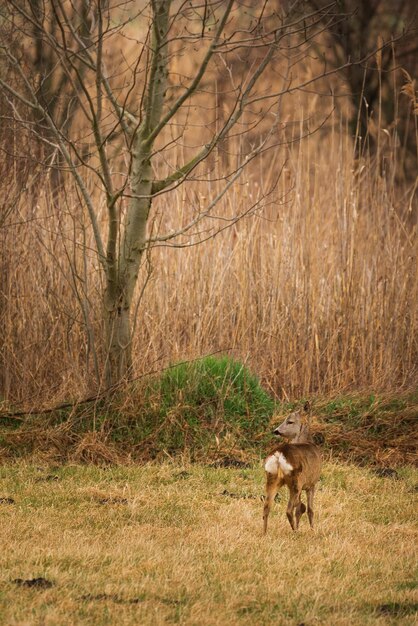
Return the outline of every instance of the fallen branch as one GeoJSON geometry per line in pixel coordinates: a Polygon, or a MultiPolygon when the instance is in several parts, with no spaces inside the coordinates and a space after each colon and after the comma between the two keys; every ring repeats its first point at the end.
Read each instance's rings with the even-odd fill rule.
{"type": "Polygon", "coordinates": [[[190,363],[221,353],[230,351],[231,347],[226,349],[222,349],[191,359],[178,362],[163,368],[150,371],[128,380],[122,381],[117,384],[107,388],[101,392],[79,400],[58,404],[53,407],[15,411],[0,411],[0,419],[14,419],[23,421],[23,417],[31,415],[43,415],[52,413],[59,410],[75,407],[97,401],[113,394],[119,389],[128,383],[132,383],[144,378],[154,375],[181,365],[190,363]]]}

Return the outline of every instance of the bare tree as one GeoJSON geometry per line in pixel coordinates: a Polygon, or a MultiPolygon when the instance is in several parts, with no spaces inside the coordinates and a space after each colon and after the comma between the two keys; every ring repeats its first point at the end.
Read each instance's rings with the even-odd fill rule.
{"type": "MultiPolygon", "coordinates": [[[[105,323],[105,381],[110,386],[132,373],[132,325],[135,314],[135,291],[142,262],[154,245],[194,245],[207,239],[258,207],[262,199],[229,217],[214,214],[218,201],[228,193],[248,164],[274,145],[287,142],[281,112],[283,98],[332,74],[336,69],[318,65],[316,73],[303,78],[293,69],[308,54],[317,37],[343,19],[332,3],[308,11],[301,0],[285,3],[286,9],[277,10],[277,2],[246,2],[239,0],[204,0],[200,3],[165,0],[111,2],[102,0],[75,2],[68,0],[10,0],[4,11],[0,44],[2,68],[0,87],[11,118],[61,156],[64,174],[72,176],[90,220],[97,256],[104,277],[103,312],[105,323]],[[159,232],[152,209],[155,199],[191,179],[210,180],[221,177],[224,185],[202,208],[198,203],[194,216],[165,233],[159,232]],[[214,148],[233,136],[239,136],[241,148],[228,162],[234,165],[220,173],[213,165],[214,148]],[[49,58],[32,74],[27,54],[49,58]],[[200,119],[199,130],[190,135],[189,123],[194,108],[193,120],[200,119]],[[218,97],[217,78],[222,74],[222,97],[218,97]],[[101,211],[102,203],[106,206],[105,217],[101,211]]],[[[169,208],[169,194],[164,201],[169,208]]]]}
{"type": "MultiPolygon", "coordinates": [[[[418,17],[415,0],[400,0],[395,3],[391,0],[370,0],[366,3],[355,0],[339,0],[339,6],[342,13],[346,14],[347,18],[331,25],[329,32],[331,46],[327,53],[330,63],[343,68],[343,74],[348,85],[353,106],[350,121],[351,134],[359,139],[357,147],[360,154],[365,147],[376,150],[379,143],[370,131],[372,119],[387,128],[395,123],[413,157],[409,173],[415,179],[416,142],[415,133],[411,131],[411,119],[410,102],[406,99],[397,99],[403,79],[398,70],[403,67],[412,77],[417,73],[417,37],[418,17]],[[365,58],[364,63],[344,65],[347,58],[365,58]],[[370,54],[377,49],[377,54],[370,54]]],[[[326,0],[308,0],[312,9],[319,10],[327,4],[326,0]]]]}

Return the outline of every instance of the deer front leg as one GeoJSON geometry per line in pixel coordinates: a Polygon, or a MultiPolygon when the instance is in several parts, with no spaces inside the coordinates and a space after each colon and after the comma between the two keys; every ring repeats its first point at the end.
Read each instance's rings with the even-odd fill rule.
{"type": "Polygon", "coordinates": [[[266,493],[264,507],[263,511],[263,515],[264,535],[267,531],[268,517],[276,495],[278,490],[281,483],[279,474],[273,474],[266,471],[266,493]]]}
{"type": "Polygon", "coordinates": [[[300,519],[303,514],[306,510],[306,508],[305,504],[301,501],[301,497],[299,497],[299,502],[297,503],[296,510],[296,529],[300,528],[299,527],[300,519]]]}

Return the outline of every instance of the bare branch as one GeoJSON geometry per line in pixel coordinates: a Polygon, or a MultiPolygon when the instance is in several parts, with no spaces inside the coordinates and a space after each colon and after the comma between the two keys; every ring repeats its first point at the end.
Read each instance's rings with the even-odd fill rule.
{"type": "Polygon", "coordinates": [[[171,108],[146,138],[147,143],[151,145],[155,139],[184,103],[196,90],[206,70],[208,64],[215,51],[216,47],[218,43],[235,0],[229,0],[227,6],[218,26],[218,28],[198,71],[190,86],[185,91],[178,99],[171,108]]]}

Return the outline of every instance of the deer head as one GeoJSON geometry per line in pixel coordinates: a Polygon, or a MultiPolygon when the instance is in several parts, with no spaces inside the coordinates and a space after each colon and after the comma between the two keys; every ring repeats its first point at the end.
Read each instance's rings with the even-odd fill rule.
{"type": "Polygon", "coordinates": [[[303,408],[303,412],[300,410],[290,413],[287,417],[273,432],[274,435],[284,437],[293,442],[300,442],[304,439],[308,439],[310,430],[310,417],[309,419],[310,406],[308,402],[306,402],[303,408]]]}

